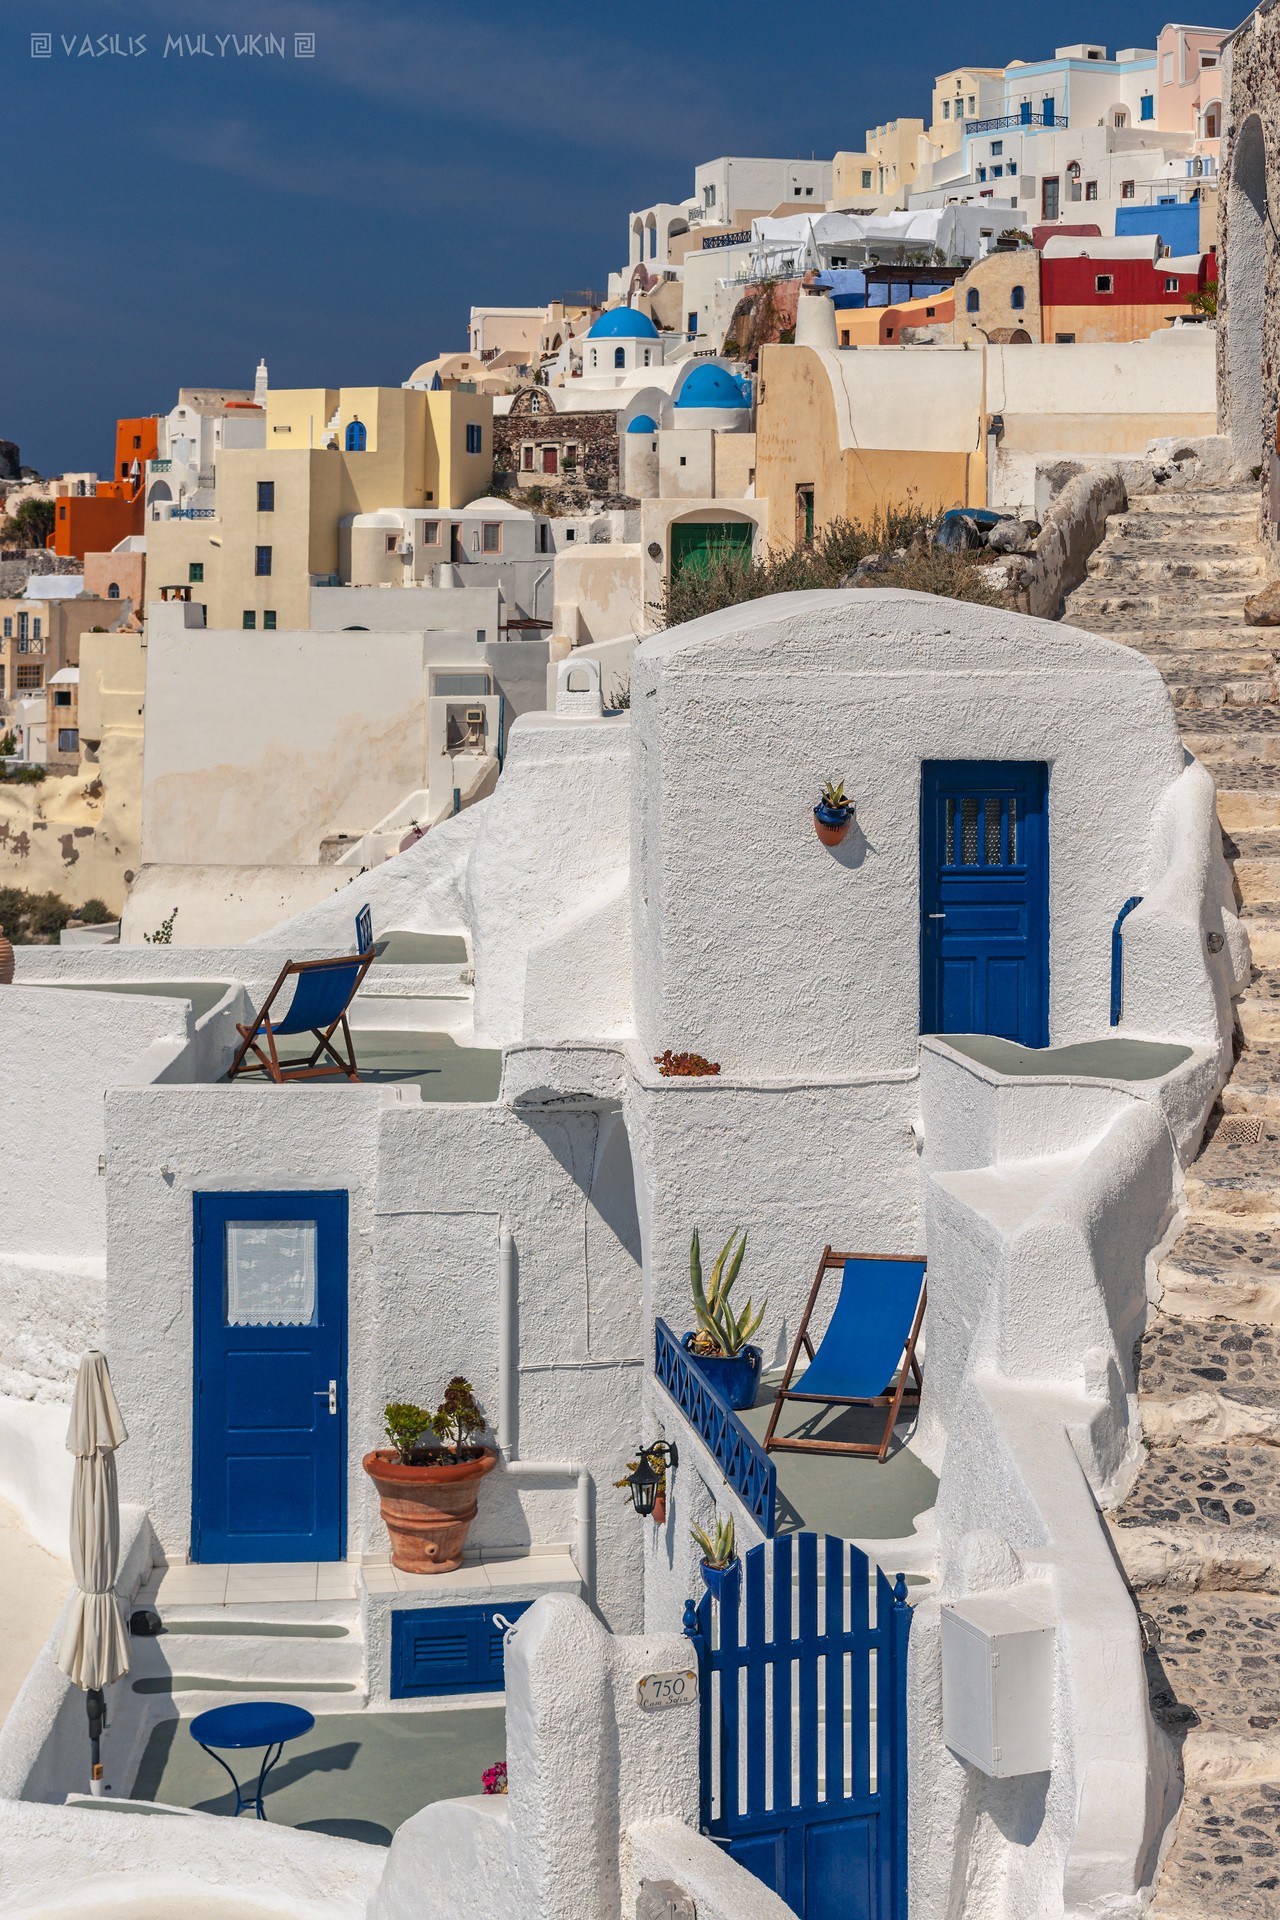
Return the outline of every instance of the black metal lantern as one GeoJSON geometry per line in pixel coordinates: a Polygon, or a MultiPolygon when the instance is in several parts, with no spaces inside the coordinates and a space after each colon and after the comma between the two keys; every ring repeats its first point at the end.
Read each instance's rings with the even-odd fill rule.
{"type": "Polygon", "coordinates": [[[678,1448],[663,1442],[657,1442],[640,1448],[637,1466],[626,1480],[634,1510],[643,1517],[652,1517],[658,1493],[664,1484],[666,1472],[674,1470],[678,1464],[678,1448]]]}

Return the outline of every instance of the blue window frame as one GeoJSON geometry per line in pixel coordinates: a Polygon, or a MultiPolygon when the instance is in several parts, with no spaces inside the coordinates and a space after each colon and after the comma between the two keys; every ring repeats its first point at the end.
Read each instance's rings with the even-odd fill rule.
{"type": "Polygon", "coordinates": [[[345,438],[345,451],[350,452],[366,451],[367,447],[367,434],[365,425],[357,419],[353,419],[347,426],[345,438]]]}
{"type": "Polygon", "coordinates": [[[261,513],[274,511],[274,481],[258,481],[257,486],[257,510],[261,513]]]}
{"type": "Polygon", "coordinates": [[[1025,288],[1021,285],[1015,285],[1011,290],[1010,301],[1011,307],[1016,310],[1021,310],[1025,308],[1025,288]]]}
{"type": "Polygon", "coordinates": [[[1003,152],[1003,140],[993,140],[990,144],[990,158],[1002,157],[1003,152]]]}
{"type": "Polygon", "coordinates": [[[985,181],[987,177],[987,169],[980,165],[977,170],[977,178],[979,182],[985,181]]]}
{"type": "Polygon", "coordinates": [[[614,356],[614,366],[619,369],[625,367],[626,360],[625,349],[620,346],[615,349],[614,356]]]}
{"type": "Polygon", "coordinates": [[[58,735],[58,751],[69,753],[78,752],[78,729],[60,729],[58,735]]]}
{"type": "Polygon", "coordinates": [[[1140,98],[1140,120],[1145,121],[1150,121],[1154,119],[1154,97],[1150,94],[1143,94],[1140,98]]]}
{"type": "Polygon", "coordinates": [[[466,450],[468,454],[478,454],[482,452],[483,442],[482,429],[479,423],[469,423],[466,428],[466,450]]]}
{"type": "Polygon", "coordinates": [[[268,545],[260,545],[255,547],[255,575],[261,577],[269,576],[272,571],[272,548],[268,545]]]}
{"type": "Polygon", "coordinates": [[[977,313],[980,309],[980,295],[978,289],[972,288],[967,291],[966,302],[966,310],[971,313],[977,313]]]}

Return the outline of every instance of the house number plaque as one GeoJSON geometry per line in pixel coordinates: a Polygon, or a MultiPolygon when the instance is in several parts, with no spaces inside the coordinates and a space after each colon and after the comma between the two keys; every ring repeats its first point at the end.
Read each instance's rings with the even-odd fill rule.
{"type": "Polygon", "coordinates": [[[637,1683],[638,1702],[642,1709],[650,1710],[680,1705],[695,1705],[699,1699],[697,1670],[660,1672],[643,1676],[637,1683]]]}

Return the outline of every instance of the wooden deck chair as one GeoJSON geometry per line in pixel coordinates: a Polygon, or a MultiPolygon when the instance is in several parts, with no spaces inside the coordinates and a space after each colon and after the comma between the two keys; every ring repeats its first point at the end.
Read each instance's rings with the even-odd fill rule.
{"type": "Polygon", "coordinates": [[[358,953],[308,962],[290,963],[283,967],[251,1025],[236,1024],[242,1039],[226,1077],[263,1071],[276,1083],[344,1074],[352,1083],[360,1081],[346,1012],[375,957],[370,910],[366,905],[356,918],[358,953]],[[276,1044],[277,1038],[309,1032],[317,1043],[309,1057],[281,1061],[276,1044]],[[281,1016],[271,1013],[276,998],[289,978],[297,980],[288,1008],[281,1016]],[[339,1028],[346,1057],[332,1041],[339,1028]],[[332,1064],[317,1064],[326,1053],[332,1064]]]}
{"type": "Polygon", "coordinates": [[[837,1253],[825,1246],[787,1362],[764,1440],[765,1449],[872,1455],[885,1460],[902,1403],[918,1404],[923,1381],[915,1350],[926,1306],[925,1257],[837,1253]],[[885,1423],[880,1441],[854,1442],[805,1437],[775,1437],[778,1421],[786,1401],[803,1401],[835,1406],[886,1408],[885,1423]],[[825,1274],[843,1268],[840,1293],[828,1327],[816,1352],[808,1329],[825,1274]],[[808,1351],[809,1364],[797,1389],[791,1385],[802,1346],[808,1351]]]}

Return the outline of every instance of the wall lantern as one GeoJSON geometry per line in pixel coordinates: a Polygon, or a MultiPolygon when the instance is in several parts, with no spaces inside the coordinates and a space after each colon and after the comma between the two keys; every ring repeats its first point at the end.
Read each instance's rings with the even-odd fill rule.
{"type": "Polygon", "coordinates": [[[676,1447],[660,1441],[641,1448],[636,1466],[623,1483],[627,1487],[635,1512],[643,1517],[659,1517],[655,1511],[660,1498],[665,1508],[666,1473],[674,1471],[678,1464],[678,1451],[676,1447]]]}

